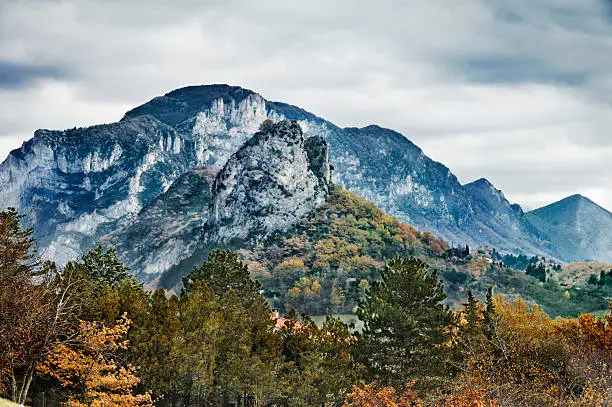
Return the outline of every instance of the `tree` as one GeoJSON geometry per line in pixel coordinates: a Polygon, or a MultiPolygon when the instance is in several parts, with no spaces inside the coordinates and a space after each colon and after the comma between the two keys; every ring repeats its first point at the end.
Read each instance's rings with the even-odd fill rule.
{"type": "Polygon", "coordinates": [[[150,302],[143,303],[134,301],[142,306],[146,315],[142,316],[136,315],[138,321],[133,324],[128,334],[131,346],[127,355],[130,362],[139,365],[139,374],[141,381],[138,387],[152,392],[153,397],[157,398],[162,396],[173,404],[177,402],[181,391],[181,379],[178,373],[179,360],[182,356],[182,351],[177,344],[177,339],[180,335],[181,329],[178,298],[174,296],[167,298],[164,289],[158,289],[150,297],[150,302]]]}
{"type": "Polygon", "coordinates": [[[0,273],[1,281],[5,283],[10,282],[29,282],[34,274],[37,274],[39,262],[36,255],[35,245],[35,241],[32,235],[32,229],[24,228],[21,225],[24,215],[18,213],[15,208],[10,208],[0,212],[0,273]]]}
{"type": "Polygon", "coordinates": [[[277,369],[279,358],[277,342],[278,338],[274,331],[274,321],[264,298],[259,292],[260,285],[251,279],[246,265],[239,260],[236,254],[226,250],[215,250],[209,254],[208,261],[200,267],[195,269],[183,280],[184,288],[181,298],[188,302],[195,285],[203,285],[211,289],[223,310],[223,323],[219,334],[221,338],[216,347],[215,368],[213,372],[215,383],[212,396],[216,402],[221,403],[236,399],[249,400],[257,405],[266,401],[275,388],[273,374],[277,369]]]}
{"type": "Polygon", "coordinates": [[[280,334],[282,338],[282,353],[285,359],[279,379],[285,384],[285,398],[289,406],[327,406],[340,405],[353,384],[362,376],[362,367],[356,361],[352,353],[356,339],[339,319],[328,316],[322,327],[318,327],[310,317],[305,316],[301,322],[297,322],[297,314],[293,309],[288,319],[280,330],[280,334]]]}
{"type": "Polygon", "coordinates": [[[536,278],[540,280],[542,282],[546,282],[546,269],[543,263],[538,264],[534,263],[531,263],[527,266],[526,270],[526,274],[536,278]]]}
{"type": "MultiPolygon", "coordinates": [[[[133,302],[133,298],[120,299],[119,291],[130,291],[132,295],[137,292],[141,299],[146,298],[142,286],[134,277],[129,274],[130,269],[121,262],[113,248],[105,249],[99,246],[83,256],[80,262],[76,261],[69,261],[62,270],[58,272],[58,279],[60,286],[68,288],[72,292],[78,307],[78,316],[84,320],[105,319],[108,323],[113,322],[124,312],[128,311],[126,307],[132,310],[145,309],[138,304],[133,302]]],[[[134,315],[130,312],[129,317],[134,321],[134,315]]]]}
{"type": "Polygon", "coordinates": [[[226,292],[231,289],[238,295],[247,298],[259,297],[260,284],[250,278],[250,276],[247,265],[240,261],[237,254],[227,250],[214,250],[208,256],[208,260],[198,268],[194,268],[187,277],[183,278],[184,291],[188,293],[191,289],[195,281],[201,281],[209,285],[218,296],[222,296],[226,292]]]}
{"type": "Polygon", "coordinates": [[[467,302],[464,306],[463,315],[465,320],[461,327],[461,331],[465,334],[469,336],[477,335],[481,330],[481,323],[482,321],[481,310],[479,306],[479,301],[475,299],[473,295],[472,290],[468,289],[467,294],[467,302]]]}
{"type": "Polygon", "coordinates": [[[90,251],[82,258],[84,266],[89,270],[91,277],[99,282],[107,284],[111,287],[115,287],[122,281],[129,278],[129,268],[122,263],[118,257],[115,249],[111,248],[104,250],[99,244],[96,248],[90,251]]]}
{"type": "Polygon", "coordinates": [[[55,266],[51,263],[41,264],[36,253],[31,229],[21,227],[22,216],[15,209],[11,208],[0,213],[0,393],[8,393],[11,399],[19,404],[23,404],[28,394],[34,375],[36,365],[46,357],[50,344],[62,338],[69,329],[72,315],[71,296],[66,288],[58,286],[55,266]]]}
{"type": "Polygon", "coordinates": [[[485,258],[481,257],[476,257],[471,260],[468,264],[468,269],[469,273],[473,278],[477,279],[481,277],[485,273],[486,273],[490,266],[489,260],[485,258]]]}
{"type": "Polygon", "coordinates": [[[449,338],[449,328],[456,323],[454,315],[447,305],[442,303],[446,297],[442,282],[438,279],[436,271],[430,272],[428,266],[416,258],[402,259],[398,258],[388,263],[381,272],[382,281],[374,282],[359,305],[357,315],[364,323],[364,328],[360,337],[362,361],[368,367],[371,378],[385,384],[401,385],[409,379],[442,373],[445,369],[442,353],[449,338]]]}
{"type": "Polygon", "coordinates": [[[490,312],[495,312],[495,317],[486,317],[493,321],[492,328],[485,330],[487,336],[474,337],[472,346],[464,348],[463,361],[458,376],[458,390],[485,390],[488,398],[492,400],[498,400],[500,405],[518,405],[531,406],[554,405],[567,405],[559,402],[564,395],[565,377],[567,354],[561,336],[557,334],[552,320],[536,306],[530,306],[519,300],[509,304],[499,296],[486,302],[495,304],[487,307],[490,312]]]}
{"type": "Polygon", "coordinates": [[[491,339],[497,329],[497,323],[498,319],[496,313],[495,305],[492,290],[492,286],[489,286],[487,290],[486,299],[486,305],[483,317],[482,326],[483,332],[485,336],[489,339],[491,339]]]}
{"type": "Polygon", "coordinates": [[[134,394],[133,389],[140,381],[135,374],[136,368],[130,365],[122,365],[117,357],[117,350],[128,348],[128,342],[121,339],[126,335],[131,322],[125,315],[112,326],[107,326],[99,322],[90,322],[82,321],[74,344],[70,346],[66,344],[57,344],[48,355],[46,360],[37,367],[39,374],[56,379],[69,393],[69,405],[78,407],[87,406],[109,407],[152,406],[151,396],[147,394],[134,394]]]}
{"type": "Polygon", "coordinates": [[[181,296],[180,303],[180,333],[172,339],[171,352],[174,359],[170,365],[171,369],[176,370],[179,391],[183,395],[184,403],[203,401],[210,403],[214,392],[215,372],[219,352],[218,348],[222,338],[222,328],[225,322],[220,302],[212,289],[201,281],[195,281],[191,287],[189,293],[181,296]]]}
{"type": "Polygon", "coordinates": [[[347,395],[346,400],[342,407],[422,407],[423,405],[419,398],[418,394],[412,389],[414,382],[410,382],[405,388],[402,393],[398,393],[394,387],[383,387],[379,386],[374,382],[368,384],[361,382],[359,386],[353,386],[352,392],[347,395]]]}

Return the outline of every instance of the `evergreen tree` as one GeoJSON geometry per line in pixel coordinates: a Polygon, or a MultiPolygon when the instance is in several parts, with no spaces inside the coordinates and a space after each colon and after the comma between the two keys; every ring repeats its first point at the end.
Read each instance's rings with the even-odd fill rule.
{"type": "Polygon", "coordinates": [[[387,264],[381,272],[382,281],[374,282],[359,305],[357,315],[364,323],[364,328],[360,338],[360,353],[372,379],[399,386],[405,384],[409,379],[442,373],[444,369],[442,355],[443,344],[448,340],[448,328],[455,323],[454,315],[447,305],[441,304],[446,297],[442,282],[438,279],[436,271],[430,272],[426,264],[415,258],[396,259],[387,264]]]}
{"type": "Polygon", "coordinates": [[[259,297],[260,284],[250,278],[248,267],[240,261],[237,254],[227,250],[214,250],[208,256],[208,260],[198,268],[194,268],[187,277],[182,279],[184,291],[188,293],[191,289],[195,281],[202,281],[212,288],[215,293],[219,296],[223,296],[227,291],[231,289],[240,297],[247,298],[259,297]]]}
{"type": "Polygon", "coordinates": [[[310,317],[305,316],[301,322],[297,322],[297,313],[292,309],[289,318],[280,330],[282,338],[282,350],[285,360],[279,379],[286,384],[284,397],[288,406],[339,406],[350,389],[359,380],[362,369],[355,361],[351,351],[356,339],[339,319],[328,316],[322,327],[318,327],[310,317]]]}
{"type": "Polygon", "coordinates": [[[483,316],[482,327],[484,335],[490,340],[496,332],[497,319],[496,312],[492,290],[492,286],[489,286],[487,291],[486,300],[486,304],[485,311],[483,316]]]}
{"type": "Polygon", "coordinates": [[[465,316],[465,323],[462,327],[462,331],[466,334],[471,335],[477,334],[481,329],[481,312],[479,308],[479,302],[474,297],[471,288],[467,292],[468,300],[466,304],[464,304],[464,308],[463,312],[465,316]]]}
{"type": "Polygon", "coordinates": [[[24,215],[18,213],[15,208],[9,208],[0,212],[0,279],[3,283],[14,282],[29,282],[33,276],[38,273],[38,262],[35,247],[35,241],[32,235],[32,229],[22,227],[22,222],[24,215]]]}
{"type": "Polygon", "coordinates": [[[123,264],[117,255],[116,251],[113,247],[105,251],[99,244],[96,248],[88,252],[82,259],[84,265],[89,271],[90,277],[94,279],[109,285],[111,287],[116,287],[121,281],[130,277],[129,272],[130,268],[123,264]]]}
{"type": "Polygon", "coordinates": [[[181,347],[177,345],[181,330],[178,298],[174,296],[167,298],[166,293],[162,288],[151,294],[146,321],[140,327],[137,320],[135,325],[130,332],[132,347],[128,358],[132,364],[141,366],[138,372],[142,380],[141,385],[142,389],[152,391],[155,399],[162,395],[174,405],[180,398],[182,381],[177,366],[184,356],[181,347]]]}
{"type": "Polygon", "coordinates": [[[213,291],[224,312],[224,322],[220,333],[221,339],[216,348],[218,354],[215,360],[216,367],[213,372],[215,383],[212,396],[216,403],[228,403],[231,399],[254,400],[266,399],[275,390],[273,374],[280,360],[278,338],[274,331],[274,323],[268,305],[259,291],[260,287],[259,283],[251,279],[247,266],[239,260],[238,255],[228,250],[215,250],[209,254],[208,261],[192,271],[183,281],[184,288],[182,296],[188,299],[196,285],[203,285],[213,291]]]}

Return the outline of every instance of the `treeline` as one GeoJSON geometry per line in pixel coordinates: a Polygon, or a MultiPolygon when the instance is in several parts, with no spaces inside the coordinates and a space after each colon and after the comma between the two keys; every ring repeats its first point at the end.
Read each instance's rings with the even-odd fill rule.
{"type": "Polygon", "coordinates": [[[489,292],[483,304],[468,291],[464,308],[456,312],[444,304],[446,293],[435,271],[416,258],[392,260],[380,268],[380,280],[371,284],[358,302],[358,316],[364,324],[363,332],[353,332],[337,319],[329,317],[320,328],[307,316],[291,311],[286,318],[277,318],[269,309],[258,284],[234,252],[212,251],[207,261],[184,278],[180,295],[169,296],[165,291],[146,292],[111,250],[95,249],[76,262],[59,267],[38,261],[30,231],[21,227],[19,215],[13,209],[0,214],[0,393],[19,403],[82,406],[362,406],[609,406],[612,402],[612,313],[600,319],[586,314],[575,320],[551,320],[545,313],[522,302],[509,303],[489,292]]]}

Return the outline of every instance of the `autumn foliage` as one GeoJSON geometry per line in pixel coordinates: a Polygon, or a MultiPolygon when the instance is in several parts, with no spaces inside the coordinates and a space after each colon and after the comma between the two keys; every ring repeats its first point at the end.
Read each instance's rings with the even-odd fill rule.
{"type": "Polygon", "coordinates": [[[607,316],[581,315],[575,319],[552,320],[542,309],[519,299],[513,301],[494,295],[491,287],[483,303],[468,289],[466,304],[458,312],[447,306],[444,287],[435,270],[417,256],[388,261],[387,247],[412,253],[439,251],[432,236],[405,227],[371,207],[360,205],[358,211],[344,212],[357,198],[337,191],[321,218],[307,220],[303,226],[317,229],[315,241],[302,236],[260,253],[271,256],[258,272],[268,273],[285,292],[284,299],[307,310],[317,301],[333,310],[352,305],[365,328],[357,333],[332,315],[319,327],[311,317],[293,311],[278,324],[250,271],[235,252],[214,249],[206,261],[184,278],[181,295],[170,295],[162,289],[148,293],[121,262],[113,250],[100,247],[61,267],[40,262],[29,230],[20,225],[21,216],[14,210],[0,212],[0,394],[19,403],[103,407],[166,406],[407,407],[603,407],[612,406],[612,309],[607,316]],[[42,403],[34,397],[42,392],[45,396],[42,403]],[[380,279],[369,279],[376,272],[380,279]]]}
{"type": "Polygon", "coordinates": [[[42,376],[49,376],[57,380],[61,386],[70,393],[69,401],[71,406],[103,406],[108,407],[115,406],[119,407],[146,406],[153,405],[149,394],[133,395],[133,389],[140,381],[135,372],[136,368],[130,364],[122,365],[116,356],[118,349],[128,350],[128,341],[123,339],[129,330],[131,322],[125,315],[112,326],[108,326],[100,322],[93,322],[81,321],[79,329],[74,343],[70,345],[63,344],[53,347],[46,360],[38,366],[38,373],[42,376]]]}
{"type": "Polygon", "coordinates": [[[374,382],[368,384],[361,382],[359,386],[354,386],[351,393],[347,395],[346,400],[342,407],[422,407],[423,405],[420,400],[419,395],[412,388],[415,382],[409,382],[401,392],[392,387],[380,387],[374,382]]]}

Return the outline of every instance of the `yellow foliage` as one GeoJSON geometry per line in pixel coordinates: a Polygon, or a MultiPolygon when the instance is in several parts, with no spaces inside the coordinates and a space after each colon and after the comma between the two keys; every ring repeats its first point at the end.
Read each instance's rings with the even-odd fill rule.
{"type": "Polygon", "coordinates": [[[473,259],[468,265],[468,271],[471,276],[477,279],[481,277],[488,270],[490,265],[489,261],[485,258],[481,257],[478,257],[473,259]]]}
{"type": "Polygon", "coordinates": [[[123,366],[117,362],[116,354],[119,349],[128,349],[128,342],[122,339],[128,332],[131,322],[125,315],[112,326],[107,326],[99,322],[93,322],[81,321],[75,345],[71,346],[62,344],[51,350],[45,362],[38,366],[38,373],[43,376],[49,376],[56,379],[63,387],[73,390],[68,400],[71,406],[117,407],[152,406],[152,401],[149,394],[133,395],[133,389],[140,381],[135,373],[136,367],[129,365],[123,366]]]}

